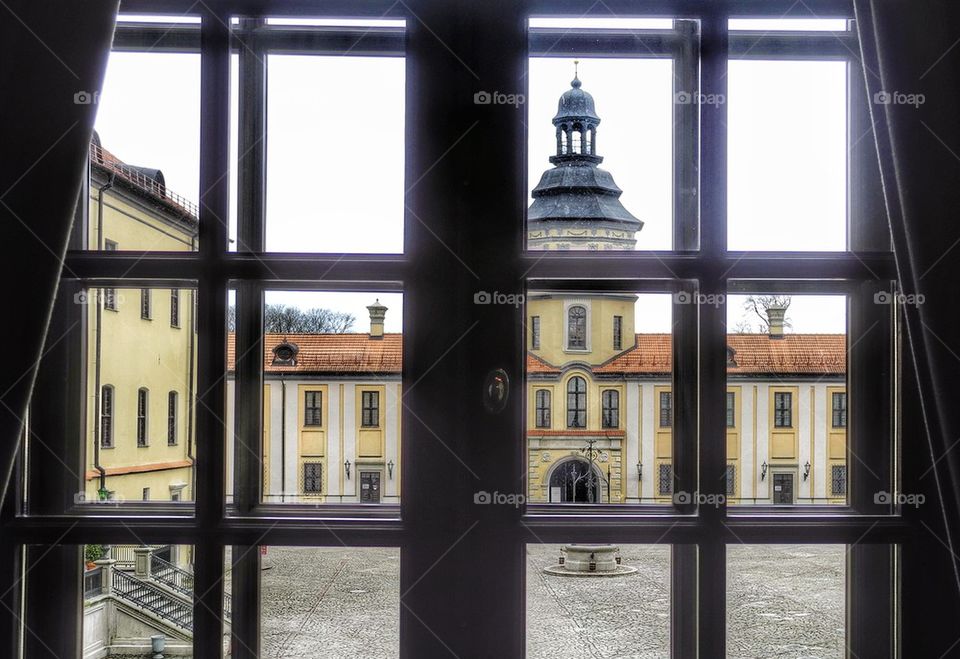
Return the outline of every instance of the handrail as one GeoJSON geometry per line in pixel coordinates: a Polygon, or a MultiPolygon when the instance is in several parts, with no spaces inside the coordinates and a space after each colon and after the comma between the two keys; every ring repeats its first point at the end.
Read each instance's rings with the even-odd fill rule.
{"type": "Polygon", "coordinates": [[[123,163],[96,143],[91,141],[89,151],[90,161],[106,167],[142,190],[163,201],[175,207],[195,221],[199,216],[199,209],[197,204],[176,193],[169,190],[166,185],[146,175],[134,167],[123,163]]]}
{"type": "Polygon", "coordinates": [[[193,574],[161,558],[152,552],[150,555],[151,565],[151,574],[154,579],[187,596],[192,598],[193,592],[193,574]]]}
{"type": "Polygon", "coordinates": [[[112,570],[112,590],[115,595],[136,605],[186,630],[193,631],[193,606],[178,599],[159,587],[139,579],[119,570],[112,570]]]}

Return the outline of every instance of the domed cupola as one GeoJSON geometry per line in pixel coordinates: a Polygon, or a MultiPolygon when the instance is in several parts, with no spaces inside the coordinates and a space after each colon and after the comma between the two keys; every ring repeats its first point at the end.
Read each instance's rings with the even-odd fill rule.
{"type": "Polygon", "coordinates": [[[584,91],[576,70],[570,88],[559,98],[558,111],[552,121],[556,129],[556,154],[548,158],[554,167],[546,171],[532,193],[534,200],[528,211],[528,249],[633,250],[636,243],[635,233],[641,230],[643,223],[629,212],[618,199],[623,192],[615,183],[611,174],[597,166],[604,159],[596,153],[596,132],[600,121],[592,95],[584,91]]]}

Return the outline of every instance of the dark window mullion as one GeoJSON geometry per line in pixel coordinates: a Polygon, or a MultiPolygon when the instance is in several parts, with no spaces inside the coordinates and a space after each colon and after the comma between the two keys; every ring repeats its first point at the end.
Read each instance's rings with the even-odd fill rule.
{"type": "Polygon", "coordinates": [[[226,405],[224,374],[226,370],[226,312],[227,280],[220,263],[227,246],[227,219],[229,215],[228,185],[230,130],[230,54],[229,13],[203,12],[201,29],[200,201],[199,244],[200,259],[205,267],[198,283],[198,314],[197,397],[196,418],[198,443],[194,480],[197,531],[194,592],[194,652],[196,656],[213,657],[222,654],[222,630],[224,548],[219,539],[200,532],[220,527],[225,511],[225,449],[223,417],[226,405]]]}
{"type": "MultiPolygon", "coordinates": [[[[236,306],[235,426],[234,451],[234,498],[237,514],[252,513],[262,500],[263,474],[263,375],[264,287],[259,282],[243,282],[237,287],[236,306]]],[[[267,58],[258,32],[267,22],[262,18],[241,18],[240,25],[244,41],[239,47],[238,86],[238,153],[243,155],[238,160],[237,251],[257,253],[265,249],[267,58]]],[[[232,617],[233,657],[255,659],[260,655],[260,553],[257,547],[234,546],[232,550],[235,562],[232,584],[232,617]]]]}
{"type": "MultiPolygon", "coordinates": [[[[725,320],[726,270],[706,269],[707,276],[700,282],[700,293],[717,300],[716,304],[691,305],[699,308],[698,336],[700,353],[697,361],[701,406],[698,412],[699,430],[699,489],[706,494],[725,492],[726,464],[726,329],[725,320]]],[[[725,256],[727,248],[727,201],[728,167],[727,103],[701,105],[700,220],[700,253],[707,258],[725,256]]],[[[697,566],[698,647],[700,657],[714,656],[726,645],[726,547],[720,539],[726,507],[702,506],[698,511],[705,533],[699,546],[697,566]]],[[[721,9],[701,20],[701,92],[722,99],[728,97],[728,16],[721,9]]]]}

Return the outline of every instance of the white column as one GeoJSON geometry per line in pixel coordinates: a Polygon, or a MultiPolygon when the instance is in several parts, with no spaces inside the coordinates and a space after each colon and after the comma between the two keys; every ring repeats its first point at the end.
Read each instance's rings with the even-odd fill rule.
{"type": "Polygon", "coordinates": [[[769,385],[765,383],[757,383],[757,406],[756,415],[757,437],[757,465],[751,477],[757,486],[755,497],[759,499],[765,499],[770,497],[769,485],[771,480],[769,471],[765,480],[760,482],[760,475],[761,465],[765,462],[769,463],[768,447],[769,449],[768,407],[769,385]]]}
{"type": "Polygon", "coordinates": [[[282,451],[275,456],[278,464],[283,460],[286,474],[285,500],[289,501],[299,495],[299,470],[298,466],[299,450],[299,423],[298,412],[299,382],[295,380],[285,380],[286,399],[282,412],[282,421],[286,429],[285,436],[282,440],[285,447],[285,461],[282,451]]]}
{"type": "Polygon", "coordinates": [[[640,393],[640,384],[635,382],[627,382],[626,387],[626,406],[625,410],[626,428],[626,438],[622,466],[622,477],[626,479],[626,495],[628,500],[635,499],[640,496],[640,489],[637,477],[636,464],[640,458],[640,423],[639,415],[640,393]]]}
{"type": "Polygon", "coordinates": [[[333,381],[328,386],[328,412],[327,435],[325,454],[327,458],[326,491],[329,496],[328,502],[339,502],[343,484],[343,458],[340,450],[341,414],[340,410],[341,390],[341,383],[333,381]]]}
{"type": "Polygon", "coordinates": [[[649,499],[655,496],[655,490],[657,475],[654,444],[655,438],[654,415],[654,383],[645,383],[640,386],[642,401],[641,453],[644,469],[642,490],[642,497],[649,499]]]}
{"type": "Polygon", "coordinates": [[[384,482],[382,488],[385,498],[400,496],[397,485],[400,471],[399,449],[400,439],[398,430],[401,404],[400,398],[401,392],[401,383],[387,383],[385,390],[386,394],[385,431],[384,482]],[[386,466],[391,460],[394,464],[392,479],[386,466]]]}
{"type": "Polygon", "coordinates": [[[740,427],[740,472],[739,477],[741,496],[745,499],[751,498],[755,496],[758,465],[754,463],[754,448],[756,440],[754,433],[754,398],[755,385],[744,383],[741,388],[741,415],[737,422],[740,427]]]}
{"type": "Polygon", "coordinates": [[[804,480],[803,476],[805,465],[809,460],[812,466],[814,462],[810,453],[809,444],[812,430],[810,423],[811,406],[815,405],[810,392],[811,386],[807,383],[799,382],[798,387],[799,392],[798,411],[799,415],[798,432],[798,475],[797,500],[813,497],[810,487],[811,483],[810,479],[804,480]]]}

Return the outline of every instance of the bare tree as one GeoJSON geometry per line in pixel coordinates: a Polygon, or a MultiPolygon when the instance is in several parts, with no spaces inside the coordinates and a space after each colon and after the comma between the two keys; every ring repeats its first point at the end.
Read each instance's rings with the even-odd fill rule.
{"type": "MultiPolygon", "coordinates": [[[[301,333],[346,333],[351,330],[355,322],[355,318],[352,314],[321,308],[302,309],[298,307],[279,304],[267,304],[264,309],[264,328],[266,333],[290,334],[301,333]]],[[[228,310],[228,326],[231,332],[236,330],[236,314],[234,306],[230,306],[228,310]]]]}
{"type": "MultiPolygon", "coordinates": [[[[751,295],[744,301],[744,309],[750,314],[754,315],[759,321],[760,333],[767,333],[769,330],[769,325],[767,311],[770,307],[781,307],[785,309],[789,308],[792,301],[792,296],[770,295],[751,295]]],[[[738,328],[742,326],[751,327],[750,323],[745,319],[736,325],[738,328]]],[[[784,327],[792,327],[791,323],[785,314],[784,321],[784,327]]]]}
{"type": "Polygon", "coordinates": [[[737,334],[747,334],[754,333],[754,329],[750,322],[746,319],[741,319],[736,323],[732,329],[732,333],[737,334]]]}

